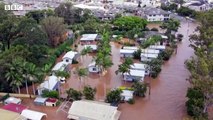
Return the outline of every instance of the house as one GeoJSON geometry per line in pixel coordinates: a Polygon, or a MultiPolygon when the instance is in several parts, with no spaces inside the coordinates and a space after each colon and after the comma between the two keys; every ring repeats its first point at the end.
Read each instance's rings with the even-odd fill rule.
{"type": "Polygon", "coordinates": [[[46,101],[46,106],[52,106],[52,107],[56,106],[56,104],[58,100],[54,98],[48,98],[46,101]]]}
{"type": "Polygon", "coordinates": [[[197,11],[206,11],[211,9],[210,3],[209,5],[208,3],[201,0],[200,1],[198,0],[196,1],[190,1],[183,4],[184,7],[188,7],[190,9],[197,11]]]}
{"type": "Polygon", "coordinates": [[[65,62],[71,64],[72,64],[73,58],[74,60],[77,54],[77,52],[71,51],[67,52],[62,58],[63,62],[65,62]]]}
{"type": "Polygon", "coordinates": [[[89,47],[93,50],[91,51],[97,51],[97,45],[84,45],[85,50],[88,46],[89,47]]]}
{"type": "Polygon", "coordinates": [[[120,57],[125,57],[123,58],[128,57],[133,57],[133,53],[137,51],[138,50],[132,50],[124,49],[120,49],[120,57]]]}
{"type": "Polygon", "coordinates": [[[81,120],[85,119],[83,120],[119,120],[119,119],[121,112],[117,110],[117,107],[111,106],[109,106],[111,105],[106,103],[94,101],[79,100],[81,101],[74,101],[71,106],[71,107],[68,112],[68,119],[78,120],[82,119],[81,120]]]}
{"type": "Polygon", "coordinates": [[[36,99],[34,101],[35,104],[38,105],[45,105],[45,103],[48,98],[38,97],[36,97],[36,99]]]}
{"type": "Polygon", "coordinates": [[[124,100],[127,101],[131,99],[133,99],[133,95],[134,91],[128,90],[122,90],[121,96],[124,97],[124,100]]]}
{"type": "Polygon", "coordinates": [[[154,21],[166,21],[170,19],[170,13],[167,12],[163,10],[158,8],[149,7],[144,9],[144,14],[143,12],[142,17],[146,18],[148,22],[149,21],[151,22],[154,21]]]}
{"type": "Polygon", "coordinates": [[[52,69],[53,73],[55,71],[64,71],[68,65],[70,63],[62,61],[60,62],[58,62],[52,69]]]}
{"type": "Polygon", "coordinates": [[[161,51],[164,51],[166,48],[166,46],[162,45],[152,45],[148,47],[150,48],[148,49],[153,49],[161,51]]]}
{"type": "Polygon", "coordinates": [[[46,115],[47,117],[47,114],[40,112],[27,109],[26,109],[22,111],[21,115],[25,117],[26,118],[28,119],[26,120],[42,120],[42,117],[43,119],[46,115]]]}
{"type": "Polygon", "coordinates": [[[21,102],[22,100],[18,98],[12,97],[8,97],[4,102],[4,104],[8,104],[12,103],[17,104],[21,104],[21,102]]]}
{"type": "Polygon", "coordinates": [[[136,70],[130,69],[130,72],[128,73],[124,73],[124,81],[132,81],[130,82],[137,81],[143,81],[144,80],[145,72],[145,71],[140,70],[136,70]]]}
{"type": "Polygon", "coordinates": [[[101,71],[99,67],[95,65],[97,64],[94,62],[92,62],[92,63],[88,65],[88,71],[92,73],[97,73],[101,71]]]}
{"type": "Polygon", "coordinates": [[[38,86],[38,94],[41,95],[43,90],[48,90],[53,91],[54,90],[58,90],[59,85],[60,83],[58,79],[59,78],[53,75],[51,76],[50,77],[49,75],[48,80],[46,80],[38,86]]]}
{"type": "Polygon", "coordinates": [[[28,119],[18,113],[3,109],[0,108],[0,112],[1,120],[25,120],[28,119]]]}
{"type": "Polygon", "coordinates": [[[128,46],[123,46],[122,49],[131,50],[136,50],[137,52],[138,48],[139,47],[133,46],[135,47],[131,46],[132,47],[128,46]]]}
{"type": "Polygon", "coordinates": [[[141,49],[141,53],[145,53],[154,54],[159,54],[160,52],[160,50],[152,49],[141,49]]]}
{"type": "Polygon", "coordinates": [[[149,75],[148,65],[139,63],[135,63],[129,67],[132,67],[130,68],[134,70],[138,70],[145,71],[145,75],[149,75]]]}
{"type": "Polygon", "coordinates": [[[160,7],[161,5],[161,1],[159,0],[140,0],[141,4],[141,7],[145,6],[148,7],[160,7]]]}
{"type": "Polygon", "coordinates": [[[151,61],[153,59],[158,57],[158,54],[154,54],[146,53],[141,53],[141,61],[145,62],[146,61],[151,61]]]}
{"type": "Polygon", "coordinates": [[[81,43],[89,44],[93,43],[97,40],[98,34],[83,34],[81,39],[80,40],[81,43]]]}

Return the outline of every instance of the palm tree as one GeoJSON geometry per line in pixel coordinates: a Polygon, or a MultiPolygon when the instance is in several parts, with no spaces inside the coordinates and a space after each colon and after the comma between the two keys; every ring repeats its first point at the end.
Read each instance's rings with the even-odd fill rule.
{"type": "Polygon", "coordinates": [[[92,48],[89,46],[85,48],[80,52],[80,53],[83,59],[83,56],[87,55],[88,53],[92,52],[92,48]]]}
{"type": "Polygon", "coordinates": [[[77,68],[75,72],[77,74],[79,78],[80,84],[82,82],[82,78],[88,75],[88,71],[87,68],[77,68]]]}
{"type": "Polygon", "coordinates": [[[130,73],[130,70],[131,66],[129,66],[133,64],[133,62],[132,58],[125,58],[124,62],[118,66],[118,70],[115,71],[116,74],[121,73],[122,73],[122,75],[125,73],[130,73]]]}
{"type": "Polygon", "coordinates": [[[7,81],[11,81],[10,86],[14,88],[18,88],[18,92],[20,95],[20,86],[22,85],[23,81],[22,71],[20,66],[22,65],[20,65],[21,61],[20,63],[21,59],[19,58],[15,58],[17,59],[12,60],[12,63],[8,64],[9,69],[7,73],[6,72],[5,76],[7,80],[7,81]]]}

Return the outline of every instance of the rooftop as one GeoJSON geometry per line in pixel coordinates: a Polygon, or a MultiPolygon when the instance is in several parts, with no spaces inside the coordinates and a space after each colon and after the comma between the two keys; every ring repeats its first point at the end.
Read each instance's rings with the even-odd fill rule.
{"type": "Polygon", "coordinates": [[[79,40],[82,41],[91,41],[92,40],[93,41],[97,38],[98,34],[83,34],[81,39],[79,40]]]}
{"type": "Polygon", "coordinates": [[[120,111],[117,110],[117,107],[111,106],[108,104],[99,102],[91,101],[86,101],[80,100],[82,101],[75,101],[73,102],[71,107],[68,113],[68,118],[72,118],[74,117],[79,119],[95,120],[118,120],[120,116],[120,111]]]}

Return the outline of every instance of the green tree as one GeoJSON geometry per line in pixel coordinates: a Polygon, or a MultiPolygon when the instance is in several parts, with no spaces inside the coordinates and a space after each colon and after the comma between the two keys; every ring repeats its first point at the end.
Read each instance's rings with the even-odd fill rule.
{"type": "Polygon", "coordinates": [[[70,88],[70,89],[66,91],[67,95],[68,95],[67,98],[74,100],[81,100],[82,96],[82,93],[79,91],[75,90],[72,88],[70,88]]]}
{"type": "Polygon", "coordinates": [[[152,59],[152,60],[147,62],[146,64],[148,65],[148,69],[150,73],[151,77],[156,78],[161,71],[161,67],[162,63],[163,63],[161,59],[155,58],[157,59],[152,59]]]}
{"type": "Polygon", "coordinates": [[[132,58],[125,58],[124,62],[118,66],[118,70],[115,71],[116,74],[121,73],[122,73],[122,75],[125,73],[129,73],[130,71],[131,66],[133,63],[133,62],[132,58]]]}
{"type": "Polygon", "coordinates": [[[61,35],[64,35],[66,31],[66,27],[65,27],[63,18],[55,17],[51,16],[49,17],[48,17],[42,20],[41,23],[43,29],[46,33],[48,37],[48,42],[51,46],[55,47],[56,46],[61,42],[64,42],[59,39],[63,36],[61,35]]]}
{"type": "Polygon", "coordinates": [[[113,23],[115,25],[119,27],[120,29],[128,31],[128,30],[132,30],[134,28],[144,29],[146,27],[147,23],[147,22],[146,20],[139,17],[133,16],[123,16],[125,17],[120,17],[116,19],[113,23]]]}
{"type": "Polygon", "coordinates": [[[121,95],[122,91],[118,89],[114,90],[113,90],[108,93],[107,92],[106,101],[108,103],[115,103],[116,104],[120,102],[121,100],[121,95]]]}
{"type": "MultiPolygon", "coordinates": [[[[88,69],[86,68],[77,68],[75,72],[76,75],[77,73],[79,80],[80,83],[84,81],[83,80],[82,78],[87,76],[88,74],[88,69]]],[[[84,83],[85,85],[85,80],[84,83]]]]}
{"type": "Polygon", "coordinates": [[[85,99],[90,100],[94,100],[96,91],[96,89],[89,86],[85,86],[83,90],[83,94],[85,97],[85,99]]]}
{"type": "Polygon", "coordinates": [[[36,23],[40,23],[40,21],[46,17],[53,16],[54,16],[55,13],[53,13],[55,12],[50,9],[46,10],[37,10],[31,11],[27,13],[26,12],[26,16],[29,18],[32,18],[38,22],[36,23]]]}
{"type": "Polygon", "coordinates": [[[137,96],[141,97],[145,97],[145,94],[147,90],[147,84],[136,81],[136,82],[133,83],[132,87],[134,91],[134,94],[137,96]]]}

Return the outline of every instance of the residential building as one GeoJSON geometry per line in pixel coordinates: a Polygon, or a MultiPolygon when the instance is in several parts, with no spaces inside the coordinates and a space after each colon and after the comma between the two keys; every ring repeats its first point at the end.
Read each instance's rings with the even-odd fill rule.
{"type": "Polygon", "coordinates": [[[121,112],[117,110],[117,107],[113,106],[109,106],[111,105],[106,103],[94,101],[81,100],[79,101],[74,101],[71,106],[71,107],[68,112],[68,119],[77,120],[96,120],[119,120],[119,119],[121,112]]]}
{"type": "Polygon", "coordinates": [[[147,7],[149,8],[145,8],[142,15],[140,15],[148,20],[146,21],[151,21],[149,22],[156,21],[166,21],[170,19],[170,13],[167,12],[161,9],[157,8],[147,7]]]}
{"type": "Polygon", "coordinates": [[[132,82],[137,81],[141,81],[141,83],[144,79],[145,73],[145,71],[139,70],[130,69],[130,72],[128,73],[124,73],[124,77],[123,75],[124,79],[124,81],[128,81],[132,82]]]}

